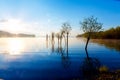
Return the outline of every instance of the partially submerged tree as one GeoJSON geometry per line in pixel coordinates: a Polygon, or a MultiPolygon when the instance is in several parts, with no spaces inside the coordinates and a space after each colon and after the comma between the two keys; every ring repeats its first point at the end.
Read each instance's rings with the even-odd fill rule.
{"type": "Polygon", "coordinates": [[[57,33],[55,34],[58,41],[58,47],[57,52],[59,52],[59,48],[61,47],[60,44],[60,33],[57,33]]]}
{"type": "Polygon", "coordinates": [[[97,32],[102,29],[102,23],[100,23],[96,20],[98,19],[93,17],[95,16],[91,16],[91,17],[86,18],[82,21],[84,22],[80,22],[81,26],[81,27],[83,31],[84,32],[88,34],[87,39],[87,40],[86,44],[85,49],[87,49],[88,44],[91,37],[92,33],[97,32]]]}
{"type": "Polygon", "coordinates": [[[52,48],[52,52],[54,52],[54,46],[55,42],[54,37],[55,39],[55,33],[53,31],[51,34],[51,42],[52,48]]]}
{"type": "MultiPolygon", "coordinates": [[[[65,32],[63,29],[61,29],[60,34],[60,45],[62,45],[62,39],[64,38],[65,39],[65,32]]],[[[66,43],[66,39],[65,41],[65,45],[66,43]]]]}
{"type": "Polygon", "coordinates": [[[70,24],[68,23],[64,23],[63,22],[61,31],[64,35],[65,33],[67,37],[67,53],[68,51],[68,38],[69,34],[72,29],[70,24]]]}

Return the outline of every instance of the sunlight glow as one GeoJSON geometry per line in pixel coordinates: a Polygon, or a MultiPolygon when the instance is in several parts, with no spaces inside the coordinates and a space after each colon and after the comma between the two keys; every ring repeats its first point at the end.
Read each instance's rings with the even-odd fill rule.
{"type": "Polygon", "coordinates": [[[32,23],[26,22],[24,20],[15,18],[7,18],[9,19],[4,19],[0,22],[0,26],[3,26],[1,27],[0,28],[0,29],[4,31],[4,30],[10,32],[10,33],[14,33],[18,34],[19,33],[23,33],[32,32],[32,28],[33,30],[32,26],[35,26],[30,24],[32,23]],[[29,26],[29,31],[28,29],[29,26]]]}
{"type": "Polygon", "coordinates": [[[18,38],[12,38],[14,39],[10,39],[8,43],[8,53],[11,55],[20,55],[22,50],[24,49],[24,46],[22,41],[18,38]]]}
{"type": "Polygon", "coordinates": [[[21,24],[22,24],[20,20],[16,19],[9,19],[5,24],[7,30],[9,30],[11,32],[15,33],[21,30],[21,24]]]}

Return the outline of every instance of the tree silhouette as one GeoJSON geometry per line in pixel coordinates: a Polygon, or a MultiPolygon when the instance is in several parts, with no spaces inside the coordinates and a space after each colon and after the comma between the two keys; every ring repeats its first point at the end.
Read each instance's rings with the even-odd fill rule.
{"type": "Polygon", "coordinates": [[[84,32],[88,34],[87,36],[87,40],[86,44],[85,49],[87,49],[88,44],[91,37],[92,33],[97,32],[102,29],[102,23],[100,23],[96,20],[98,19],[93,17],[95,16],[91,16],[91,17],[86,18],[82,21],[84,22],[80,22],[81,26],[81,27],[83,31],[84,32]]]}
{"type": "Polygon", "coordinates": [[[65,34],[65,32],[62,28],[59,34],[60,35],[59,39],[60,37],[60,46],[62,46],[62,40],[64,37],[65,43],[66,45],[65,34]]]}
{"type": "Polygon", "coordinates": [[[54,37],[55,39],[55,33],[53,31],[51,34],[51,40],[52,48],[52,52],[54,52],[54,48],[55,42],[54,37]]]}
{"type": "Polygon", "coordinates": [[[61,31],[66,34],[67,38],[67,53],[68,51],[68,38],[69,34],[72,29],[70,24],[66,22],[62,24],[62,28],[61,31]]]}

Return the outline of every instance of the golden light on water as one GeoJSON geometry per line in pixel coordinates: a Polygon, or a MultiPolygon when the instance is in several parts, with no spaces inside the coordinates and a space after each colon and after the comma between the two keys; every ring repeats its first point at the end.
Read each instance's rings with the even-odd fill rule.
{"type": "Polygon", "coordinates": [[[24,46],[22,41],[18,38],[11,38],[8,42],[8,47],[7,45],[8,49],[8,53],[11,55],[20,55],[22,50],[24,49],[24,46]]]}

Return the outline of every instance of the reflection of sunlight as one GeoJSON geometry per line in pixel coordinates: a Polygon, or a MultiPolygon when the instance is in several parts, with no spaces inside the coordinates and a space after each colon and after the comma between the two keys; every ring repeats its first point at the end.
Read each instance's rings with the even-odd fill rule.
{"type": "Polygon", "coordinates": [[[22,41],[18,38],[12,38],[14,39],[10,39],[8,42],[8,53],[11,55],[20,55],[22,50],[23,50],[24,47],[22,41]]]}

